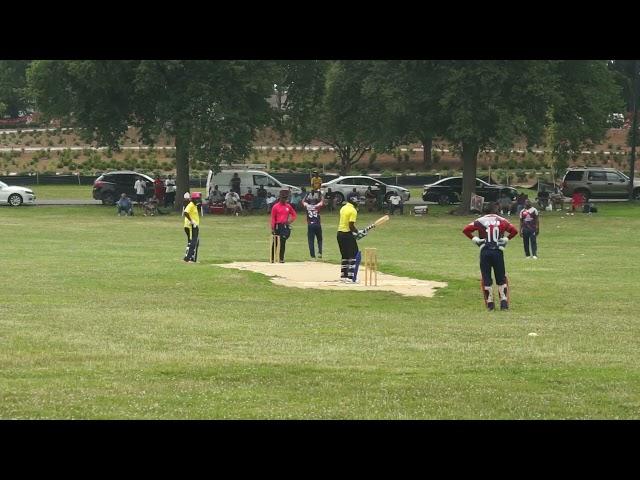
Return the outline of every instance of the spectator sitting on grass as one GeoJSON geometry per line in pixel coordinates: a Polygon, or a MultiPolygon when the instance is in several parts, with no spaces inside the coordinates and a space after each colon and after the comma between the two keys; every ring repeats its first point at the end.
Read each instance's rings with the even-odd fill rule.
{"type": "Polygon", "coordinates": [[[222,203],[225,199],[223,193],[218,189],[218,185],[214,185],[214,188],[210,191],[209,196],[209,201],[211,204],[215,204],[222,203]]]}
{"type": "Polygon", "coordinates": [[[246,211],[250,211],[253,209],[254,205],[255,197],[252,192],[252,188],[248,188],[248,190],[241,200],[243,204],[246,211]]]}
{"type": "Polygon", "coordinates": [[[144,216],[153,216],[158,213],[158,208],[157,208],[159,203],[158,199],[154,196],[148,200],[143,206],[144,210],[144,216]]]}
{"type": "Polygon", "coordinates": [[[127,193],[122,193],[120,199],[116,202],[117,210],[117,215],[120,216],[122,212],[126,215],[131,216],[133,215],[133,206],[131,201],[126,194],[127,193]]]}
{"type": "Polygon", "coordinates": [[[241,201],[239,195],[234,191],[229,191],[225,198],[225,204],[226,212],[228,213],[235,214],[237,217],[242,210],[241,201]]]}

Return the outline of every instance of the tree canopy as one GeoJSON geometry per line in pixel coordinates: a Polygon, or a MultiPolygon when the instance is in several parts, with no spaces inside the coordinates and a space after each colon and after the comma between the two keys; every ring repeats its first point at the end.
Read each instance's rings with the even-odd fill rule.
{"type": "Polygon", "coordinates": [[[26,91],[26,77],[25,72],[30,62],[26,60],[0,60],[0,116],[7,115],[13,118],[17,117],[21,111],[26,111],[31,107],[26,91]]]}
{"type": "Polygon", "coordinates": [[[82,128],[83,136],[99,144],[118,149],[124,134],[130,126],[137,127],[144,143],[153,145],[160,134],[172,135],[176,141],[177,199],[188,189],[190,160],[204,162],[212,169],[219,170],[221,164],[244,158],[250,151],[256,130],[270,123],[272,114],[267,99],[272,92],[270,63],[261,61],[144,60],[94,61],[63,61],[46,60],[33,62],[28,72],[29,85],[39,108],[47,115],[64,118],[71,124],[82,128]]]}

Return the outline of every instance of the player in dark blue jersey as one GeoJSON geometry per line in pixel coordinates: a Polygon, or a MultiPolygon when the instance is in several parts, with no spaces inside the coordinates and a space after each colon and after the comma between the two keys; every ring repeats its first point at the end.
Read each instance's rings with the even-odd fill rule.
{"type": "Polygon", "coordinates": [[[311,258],[316,258],[315,251],[315,240],[317,237],[318,249],[318,258],[322,259],[322,234],[321,219],[319,211],[324,204],[322,199],[318,200],[316,196],[309,195],[304,199],[302,204],[306,211],[306,216],[308,227],[308,241],[310,254],[311,258]]]}
{"type": "Polygon", "coordinates": [[[482,286],[485,303],[489,310],[494,310],[495,306],[493,298],[492,278],[491,271],[493,270],[499,293],[501,310],[509,309],[508,298],[508,282],[505,270],[503,251],[507,241],[516,236],[519,232],[509,221],[497,214],[498,206],[495,202],[490,207],[490,213],[481,217],[470,223],[463,230],[463,234],[480,246],[480,266],[482,278],[482,286]],[[478,231],[478,236],[472,236],[472,231],[478,231]],[[503,236],[508,233],[508,237],[503,236]]]}

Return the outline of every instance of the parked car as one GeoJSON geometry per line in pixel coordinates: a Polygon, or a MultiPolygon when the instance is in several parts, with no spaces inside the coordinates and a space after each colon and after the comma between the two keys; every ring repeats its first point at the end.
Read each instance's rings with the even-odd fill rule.
{"type": "Polygon", "coordinates": [[[17,186],[12,186],[0,181],[0,204],[7,203],[12,206],[19,206],[23,204],[35,204],[36,197],[33,191],[28,188],[17,186]]]}
{"type": "Polygon", "coordinates": [[[147,175],[133,171],[114,171],[103,174],[94,181],[93,188],[93,198],[97,200],[101,200],[104,205],[113,205],[120,197],[122,193],[126,193],[133,201],[136,197],[136,193],[134,187],[135,182],[139,178],[146,182],[146,193],[147,197],[152,197],[154,189],[154,180],[147,175]]]}
{"type": "Polygon", "coordinates": [[[207,197],[211,186],[218,185],[218,189],[222,192],[228,192],[231,187],[231,179],[234,173],[238,173],[240,180],[240,195],[245,195],[250,187],[254,196],[259,188],[262,184],[266,191],[278,197],[280,191],[291,189],[292,193],[301,193],[301,189],[298,187],[282,183],[264,171],[256,170],[223,170],[215,175],[210,169],[207,178],[206,187],[207,197]]]}
{"type": "MultiPolygon", "coordinates": [[[[462,176],[445,178],[424,186],[422,198],[425,201],[437,202],[441,205],[447,205],[459,202],[462,194],[462,176]]],[[[512,200],[515,200],[518,194],[515,188],[508,186],[496,184],[490,184],[480,179],[476,178],[476,195],[484,197],[485,201],[497,201],[502,193],[506,192],[512,200]]]]}
{"type": "MultiPolygon", "coordinates": [[[[579,192],[583,194],[587,200],[591,198],[628,198],[629,178],[623,173],[613,168],[593,167],[581,167],[579,168],[571,168],[567,170],[563,178],[562,185],[562,192],[564,196],[571,197],[575,192],[579,192]]],[[[634,187],[633,191],[635,199],[640,199],[640,179],[634,177],[634,187]]]]}
{"type": "Polygon", "coordinates": [[[370,185],[373,191],[378,191],[383,185],[386,188],[385,201],[395,192],[399,194],[403,202],[407,202],[410,197],[410,193],[408,189],[394,185],[389,185],[377,179],[367,176],[341,176],[321,185],[321,193],[324,195],[329,187],[333,191],[331,192],[336,194],[336,200],[338,204],[342,203],[348,195],[355,188],[358,195],[362,197],[370,185]]]}

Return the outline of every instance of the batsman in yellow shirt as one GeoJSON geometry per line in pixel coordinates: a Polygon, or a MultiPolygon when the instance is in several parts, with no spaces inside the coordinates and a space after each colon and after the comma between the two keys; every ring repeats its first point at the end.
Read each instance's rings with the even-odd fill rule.
{"type": "Polygon", "coordinates": [[[357,283],[357,274],[361,256],[357,243],[357,239],[364,237],[367,233],[363,230],[358,230],[355,225],[357,217],[357,211],[358,199],[357,194],[349,194],[346,203],[340,210],[340,216],[337,239],[341,255],[341,276],[340,281],[347,284],[352,284],[357,283]]]}
{"type": "Polygon", "coordinates": [[[188,241],[184,261],[190,263],[194,263],[197,261],[197,257],[199,244],[199,221],[200,223],[198,208],[192,200],[190,195],[188,192],[184,194],[184,207],[183,214],[185,218],[184,221],[184,228],[188,241]]]}

